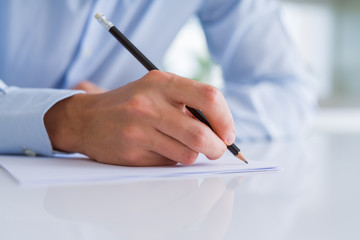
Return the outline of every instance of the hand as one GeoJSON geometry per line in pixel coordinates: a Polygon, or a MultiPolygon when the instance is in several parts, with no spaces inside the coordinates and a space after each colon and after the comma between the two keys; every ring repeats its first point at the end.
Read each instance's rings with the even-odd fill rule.
{"type": "Polygon", "coordinates": [[[137,166],[166,165],[179,163],[190,164],[194,162],[200,151],[210,159],[217,159],[226,151],[226,145],[232,144],[235,138],[233,120],[227,105],[222,95],[215,87],[176,75],[159,71],[152,71],[142,78],[115,90],[99,94],[79,94],[66,99],[54,105],[46,114],[44,119],[46,128],[54,148],[59,150],[71,152],[80,152],[100,162],[112,164],[137,166]],[[202,110],[207,117],[215,132],[199,121],[185,114],[185,105],[202,110]]]}

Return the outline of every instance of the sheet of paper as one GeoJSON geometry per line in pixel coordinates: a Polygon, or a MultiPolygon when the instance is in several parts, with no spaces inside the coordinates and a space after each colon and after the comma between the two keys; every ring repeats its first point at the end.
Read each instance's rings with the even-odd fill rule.
{"type": "Polygon", "coordinates": [[[221,159],[215,161],[211,161],[200,155],[194,164],[189,166],[180,165],[159,167],[127,167],[102,164],[85,158],[65,157],[54,157],[50,158],[46,157],[8,156],[0,156],[0,165],[19,183],[25,185],[36,185],[43,184],[48,185],[84,182],[110,181],[143,179],[165,177],[192,176],[214,174],[237,173],[262,172],[279,170],[278,166],[256,161],[250,160],[248,165],[244,163],[227,152],[221,159]]]}

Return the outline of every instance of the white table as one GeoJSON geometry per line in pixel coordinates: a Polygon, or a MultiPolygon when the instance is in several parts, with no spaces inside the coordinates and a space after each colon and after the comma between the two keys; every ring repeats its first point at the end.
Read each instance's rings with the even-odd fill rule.
{"type": "Polygon", "coordinates": [[[172,178],[126,183],[116,182],[112,183],[80,184],[69,186],[35,187],[21,187],[10,178],[4,170],[0,169],[0,239],[72,240],[89,239],[265,239],[287,240],[307,239],[360,239],[360,186],[360,160],[358,156],[360,147],[360,135],[323,134],[314,134],[305,140],[283,143],[274,143],[240,144],[247,157],[266,161],[276,159],[284,169],[277,173],[234,175],[217,175],[205,178],[172,178]]]}

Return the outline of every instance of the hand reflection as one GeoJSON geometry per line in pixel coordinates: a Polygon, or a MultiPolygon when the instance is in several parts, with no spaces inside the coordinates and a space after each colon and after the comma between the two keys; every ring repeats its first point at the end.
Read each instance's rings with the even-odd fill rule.
{"type": "Polygon", "coordinates": [[[200,185],[196,179],[168,180],[140,182],[121,184],[114,184],[90,186],[56,187],[49,188],[44,199],[45,210],[58,217],[98,226],[106,229],[123,238],[132,239],[217,239],[223,238],[229,226],[232,213],[234,197],[234,190],[242,179],[238,177],[233,179],[227,185],[219,178],[206,178],[200,185]]]}

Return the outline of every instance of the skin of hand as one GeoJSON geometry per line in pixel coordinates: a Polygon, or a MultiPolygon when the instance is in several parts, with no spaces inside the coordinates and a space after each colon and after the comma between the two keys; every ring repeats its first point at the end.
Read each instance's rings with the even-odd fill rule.
{"type": "Polygon", "coordinates": [[[203,153],[210,159],[217,159],[222,156],[226,149],[226,145],[232,144],[235,139],[235,134],[232,116],[223,96],[218,89],[212,86],[172,74],[155,70],[150,72],[140,79],[112,91],[104,92],[99,89],[99,93],[78,94],[57,103],[45,114],[44,123],[54,149],[69,152],[78,152],[86,155],[93,159],[103,163],[132,166],[171,165],[176,163],[191,164],[195,161],[199,153],[203,153]],[[201,110],[208,119],[215,132],[196,119],[189,117],[190,113],[184,114],[186,110],[185,105],[201,110]]]}

